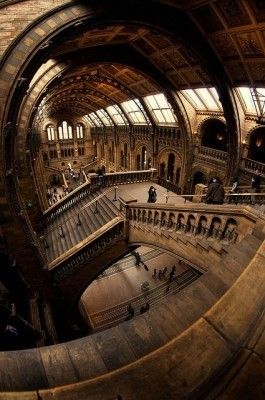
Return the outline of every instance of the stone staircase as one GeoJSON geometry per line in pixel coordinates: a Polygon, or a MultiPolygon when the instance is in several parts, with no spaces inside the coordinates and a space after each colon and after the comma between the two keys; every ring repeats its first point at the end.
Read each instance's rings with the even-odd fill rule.
{"type": "MultiPolygon", "coordinates": [[[[214,332],[217,342],[208,342],[208,337],[204,335],[204,327],[213,331],[212,324],[208,323],[209,318],[214,318],[211,313],[213,305],[221,306],[218,301],[230,287],[237,286],[237,280],[248,265],[253,259],[265,236],[264,223],[259,223],[237,243],[222,246],[206,239],[202,240],[199,247],[192,237],[185,237],[166,232],[148,231],[154,243],[162,244],[166,241],[169,249],[174,245],[176,250],[180,244],[188,259],[189,252],[194,251],[196,255],[203,251],[200,261],[204,260],[206,267],[203,274],[182,290],[177,290],[169,294],[158,304],[153,303],[149,311],[141,315],[137,315],[129,321],[124,321],[117,326],[96,333],[78,340],[49,347],[44,347],[28,350],[22,352],[0,353],[0,365],[5,365],[8,358],[8,367],[1,372],[0,379],[1,391],[31,390],[56,387],[71,384],[101,376],[97,386],[96,380],[93,381],[99,391],[106,379],[108,383],[108,372],[112,371],[112,378],[115,384],[121,385],[125,378],[124,374],[141,367],[142,375],[148,358],[155,374],[154,365],[158,366],[156,358],[157,352],[171,352],[172,356],[181,361],[178,374],[187,373],[184,369],[189,365],[191,354],[194,350],[193,342],[199,340],[203,348],[198,345],[196,354],[192,353],[194,358],[204,355],[209,349],[209,358],[216,347],[221,357],[221,348],[216,345],[225,339],[214,332]],[[42,361],[41,368],[39,362],[40,358],[42,361]],[[25,370],[27,375],[25,380],[25,370]]],[[[148,229],[134,226],[135,230],[146,238],[148,229]]],[[[167,353],[161,362],[166,364],[171,357],[167,353]]],[[[225,304],[227,305],[232,294],[230,290],[225,304]]],[[[160,363],[161,372],[168,370],[160,363]]],[[[218,371],[218,366],[213,365],[213,371],[218,371]]],[[[88,384],[86,396],[91,392],[88,384]]],[[[228,360],[231,356],[227,353],[224,357],[228,360]]],[[[200,381],[204,382],[206,378],[200,376],[200,381]]],[[[165,389],[162,395],[166,398],[165,389]]],[[[247,268],[248,275],[251,269],[247,268]]],[[[223,313],[227,310],[222,307],[223,313]]],[[[206,385],[211,385],[209,380],[206,385]]],[[[106,390],[103,386],[102,393],[106,390]]]]}
{"type": "Polygon", "coordinates": [[[130,242],[134,243],[134,241],[138,242],[154,244],[155,243],[163,248],[170,250],[181,256],[191,262],[193,266],[201,271],[205,271],[209,269],[213,263],[219,262],[223,255],[227,253],[233,244],[227,243],[222,243],[219,241],[198,236],[195,237],[190,234],[184,234],[168,230],[164,230],[156,227],[134,222],[130,222],[130,231],[129,238],[130,242]]]}
{"type": "Polygon", "coordinates": [[[81,242],[85,240],[92,234],[120,214],[119,211],[107,196],[106,196],[99,191],[90,194],[89,202],[85,199],[84,199],[71,208],[60,214],[54,222],[50,223],[48,227],[40,234],[47,259],[47,264],[60,257],[66,252],[73,248],[81,242]]]}
{"type": "Polygon", "coordinates": [[[113,307],[105,309],[93,314],[89,314],[89,318],[90,324],[94,332],[106,329],[125,321],[128,316],[127,307],[130,303],[133,307],[136,314],[140,314],[141,307],[147,302],[151,307],[156,306],[165,298],[182,290],[187,286],[194,282],[201,275],[195,270],[189,269],[176,277],[173,282],[162,281],[160,285],[153,288],[144,293],[143,293],[113,307]]]}
{"type": "MultiPolygon", "coordinates": [[[[78,340],[51,347],[43,347],[16,353],[8,353],[9,370],[11,374],[4,370],[0,376],[0,386],[2,391],[15,390],[31,390],[58,386],[94,378],[131,363],[161,347],[185,331],[203,315],[206,311],[212,307],[237,278],[236,266],[237,266],[236,258],[240,252],[246,257],[242,268],[245,268],[261,243],[264,233],[260,227],[247,236],[239,243],[231,247],[228,253],[223,253],[219,263],[215,264],[206,272],[198,277],[189,285],[171,292],[161,301],[157,304],[151,302],[151,306],[148,312],[138,315],[139,311],[137,307],[135,317],[128,321],[124,321],[117,326],[93,334],[78,340]],[[32,368],[41,357],[44,368],[32,368]],[[27,379],[25,379],[23,369],[27,369],[27,379]],[[49,362],[52,356],[53,362],[49,362]]],[[[7,354],[3,351],[0,355],[0,364],[5,362],[7,354]]]]}

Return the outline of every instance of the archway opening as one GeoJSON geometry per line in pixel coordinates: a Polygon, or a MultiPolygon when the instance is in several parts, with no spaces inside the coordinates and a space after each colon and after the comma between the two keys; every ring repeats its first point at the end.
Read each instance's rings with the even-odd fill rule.
{"type": "Polygon", "coordinates": [[[205,121],[202,126],[201,133],[202,131],[202,146],[208,147],[219,150],[223,151],[227,151],[227,144],[228,146],[226,127],[225,123],[219,120],[215,119],[212,119],[205,121]]]}

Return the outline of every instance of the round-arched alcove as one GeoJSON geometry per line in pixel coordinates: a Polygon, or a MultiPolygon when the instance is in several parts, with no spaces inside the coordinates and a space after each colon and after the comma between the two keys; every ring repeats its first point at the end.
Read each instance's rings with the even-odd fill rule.
{"type": "Polygon", "coordinates": [[[194,191],[195,186],[200,183],[205,184],[207,183],[207,179],[204,173],[200,171],[195,171],[197,172],[194,172],[192,179],[192,188],[194,191]]]}
{"type": "Polygon", "coordinates": [[[208,147],[219,150],[223,151],[227,151],[227,136],[226,125],[223,121],[216,119],[208,119],[202,124],[201,129],[201,135],[202,139],[201,142],[202,146],[208,147]]]}
{"type": "Polygon", "coordinates": [[[248,158],[259,162],[264,162],[265,158],[265,126],[261,126],[254,130],[252,132],[250,137],[248,154],[248,158]]]}

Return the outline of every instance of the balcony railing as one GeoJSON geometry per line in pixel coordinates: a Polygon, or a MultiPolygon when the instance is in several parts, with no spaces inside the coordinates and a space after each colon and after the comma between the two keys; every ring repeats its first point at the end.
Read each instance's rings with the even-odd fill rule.
{"type": "Polygon", "coordinates": [[[247,159],[243,159],[243,162],[244,168],[253,172],[257,171],[258,170],[260,174],[264,174],[265,176],[265,164],[258,162],[254,160],[249,159],[245,158],[247,159]]]}
{"type": "Polygon", "coordinates": [[[161,186],[165,188],[169,191],[173,192],[177,194],[180,194],[181,192],[181,188],[171,181],[169,180],[163,179],[165,178],[158,177],[157,179],[157,183],[161,186]]]}
{"type": "MultiPolygon", "coordinates": [[[[249,191],[244,192],[240,193],[231,193],[227,192],[225,195],[224,200],[224,204],[244,204],[248,205],[249,204],[253,205],[258,204],[265,204],[265,192],[259,193],[253,193],[249,191]]],[[[207,186],[205,190],[202,194],[189,195],[183,194],[181,196],[184,200],[184,202],[188,201],[200,203],[204,203],[207,189],[207,186]]],[[[165,202],[167,203],[170,198],[178,197],[179,196],[166,194],[165,197],[165,202]]]]}
{"type": "Polygon", "coordinates": [[[157,170],[155,169],[150,169],[148,170],[135,171],[112,173],[107,173],[101,176],[95,173],[88,174],[88,181],[71,192],[58,202],[45,211],[44,211],[43,215],[45,216],[48,223],[52,221],[56,218],[63,212],[67,210],[73,206],[78,202],[89,195],[92,192],[94,192],[102,187],[114,186],[124,184],[134,183],[148,181],[152,180],[156,178],[157,170]]]}
{"type": "Polygon", "coordinates": [[[203,146],[200,146],[198,149],[198,154],[203,156],[213,158],[219,160],[223,162],[226,162],[228,158],[228,153],[223,151],[207,147],[203,146]]]}
{"type": "Polygon", "coordinates": [[[252,212],[248,209],[242,208],[232,208],[228,206],[217,206],[211,205],[206,209],[204,205],[198,204],[182,204],[173,206],[171,205],[156,204],[152,205],[133,203],[135,204],[127,204],[125,208],[126,212],[126,217],[132,223],[138,223],[159,229],[171,231],[176,233],[201,237],[222,241],[229,243],[240,240],[247,234],[248,228],[252,228],[260,216],[256,212],[252,212]]]}
{"type": "Polygon", "coordinates": [[[114,173],[107,173],[102,176],[97,175],[96,173],[88,174],[88,178],[92,186],[105,187],[110,186],[114,186],[124,184],[136,183],[148,181],[152,180],[156,178],[157,170],[155,169],[148,169],[150,170],[130,171],[126,171],[114,173]]]}
{"type": "Polygon", "coordinates": [[[121,219],[117,217],[102,230],[96,234],[83,246],[74,251],[67,257],[62,260],[56,260],[51,264],[46,267],[49,269],[53,269],[52,275],[55,282],[59,282],[75,272],[83,268],[83,265],[88,263],[92,258],[104,252],[108,246],[113,246],[116,241],[121,239],[125,237],[124,223],[121,219]]]}

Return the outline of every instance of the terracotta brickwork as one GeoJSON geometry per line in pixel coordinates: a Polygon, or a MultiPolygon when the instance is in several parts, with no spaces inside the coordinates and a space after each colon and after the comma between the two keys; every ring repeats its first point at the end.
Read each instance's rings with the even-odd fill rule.
{"type": "Polygon", "coordinates": [[[0,18],[1,34],[0,51],[0,55],[2,56],[14,39],[16,37],[21,34],[23,30],[27,28],[32,22],[34,20],[40,17],[44,14],[59,6],[64,4],[69,3],[69,0],[25,0],[2,8],[0,3],[0,18]]]}

